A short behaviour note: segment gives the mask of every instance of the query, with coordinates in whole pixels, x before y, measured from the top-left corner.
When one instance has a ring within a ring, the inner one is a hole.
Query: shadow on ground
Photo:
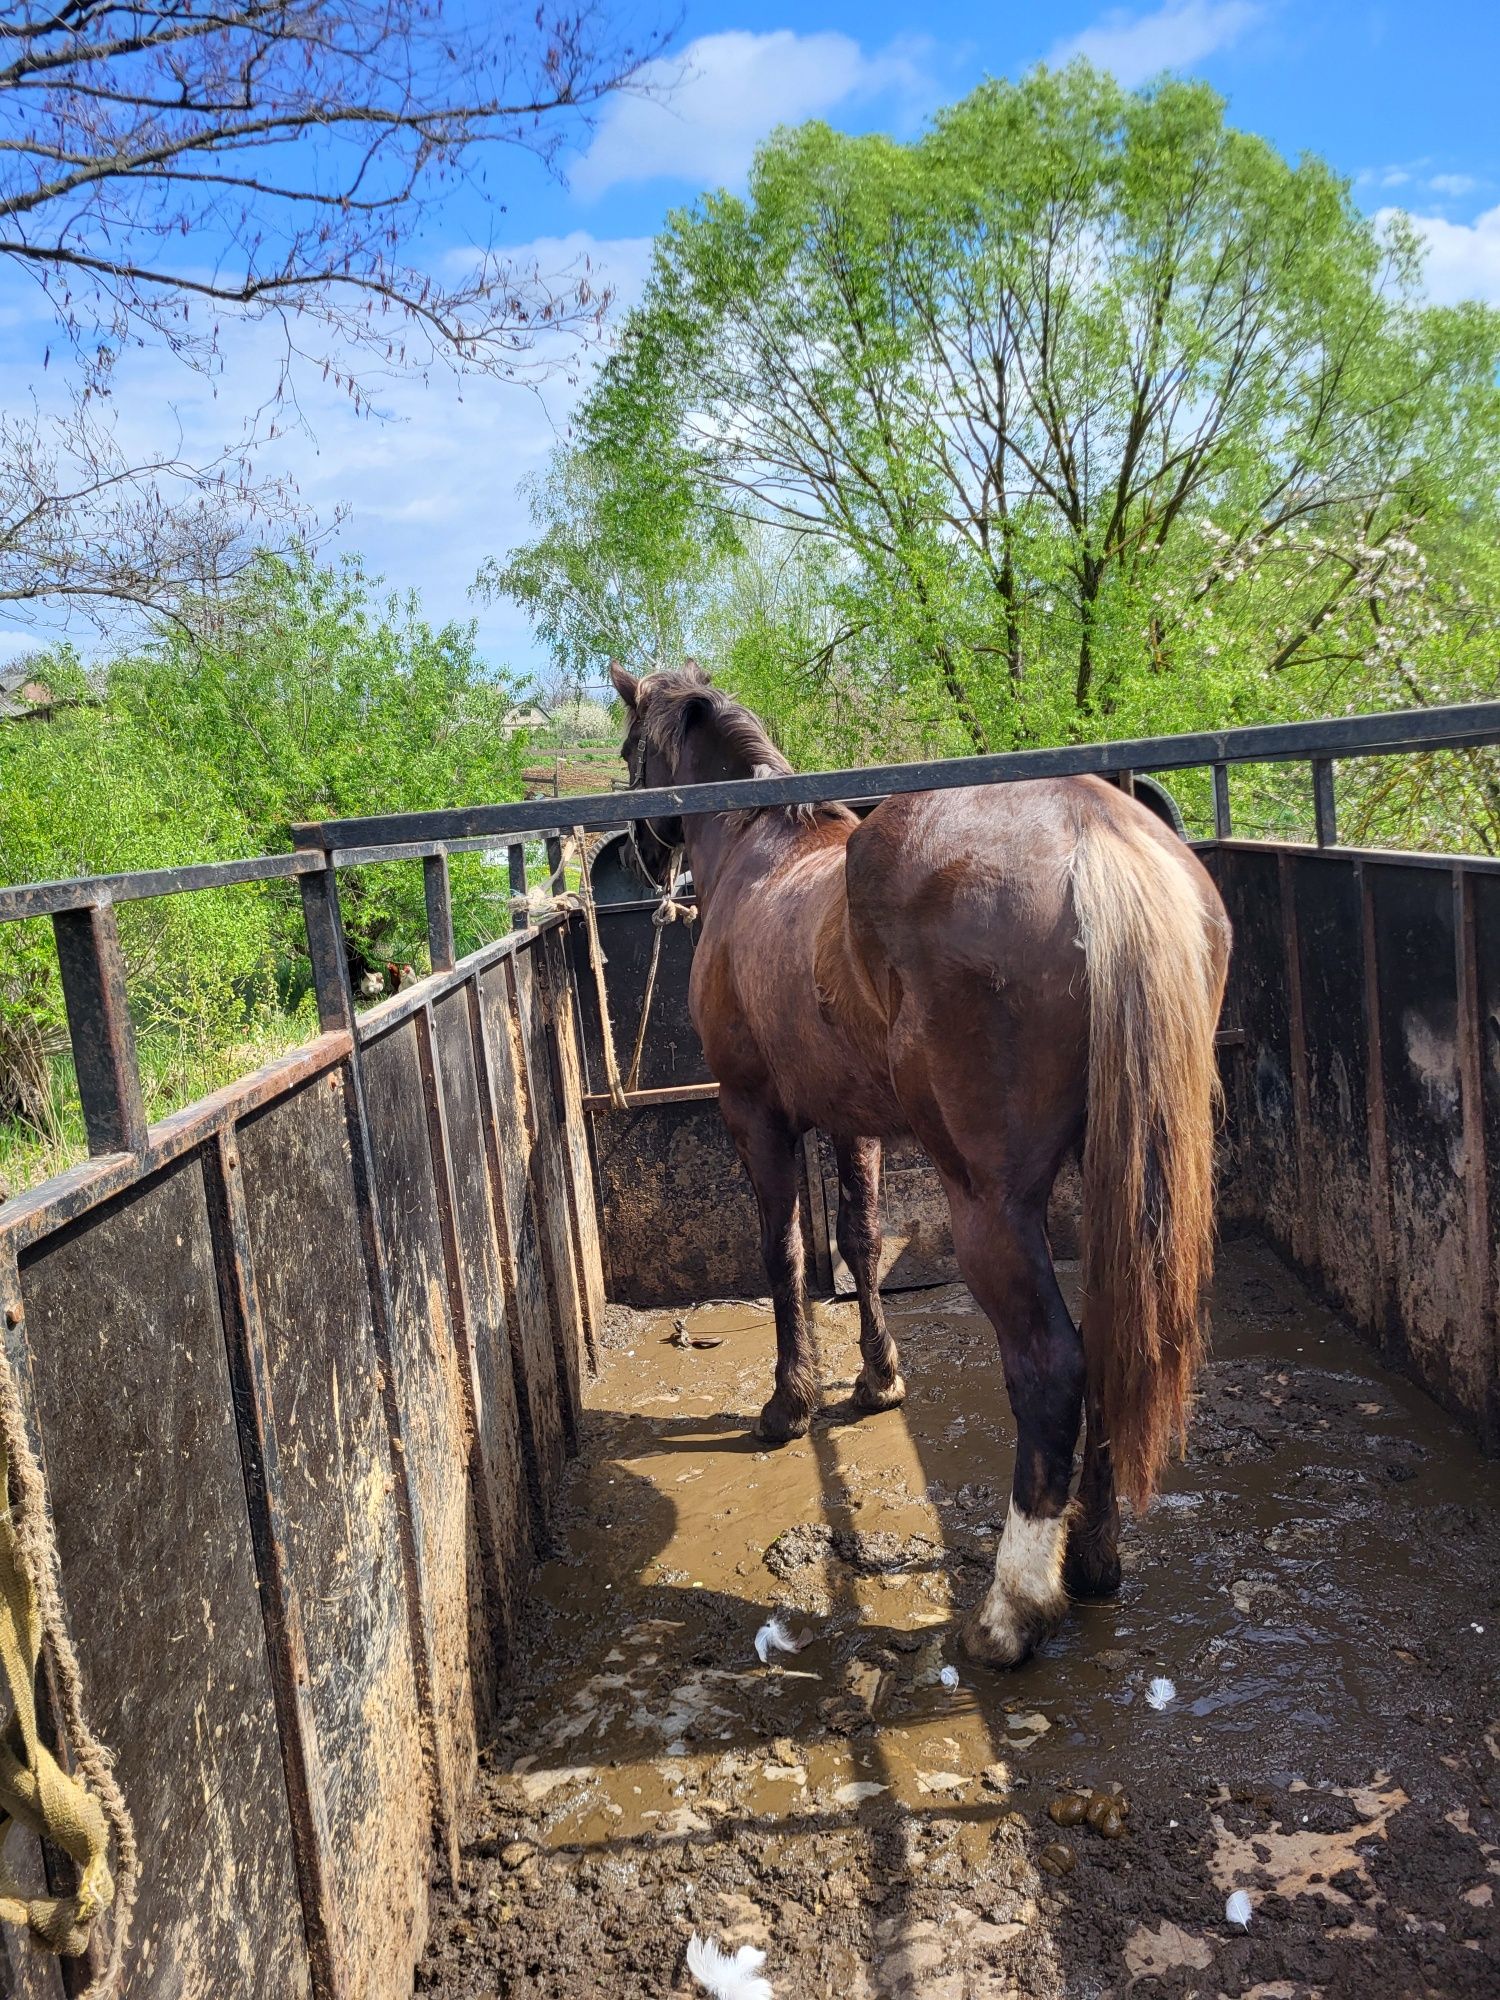
[[[773,1346],[768,1314],[754,1306],[694,1309],[686,1325],[716,1347],[674,1345],[672,1317],[614,1314],[553,1559],[540,1572],[510,1722],[490,1752],[466,1826],[464,1884],[438,1898],[417,1990],[446,1997],[636,2000],[696,1990],[682,1968],[690,1931],[763,1947],[777,1995],[902,2000],[1221,1995],[1243,2000],[1493,1993],[1499,1959],[1500,1475],[1420,1393],[1390,1375],[1260,1247],[1242,1242],[1222,1254],[1214,1344],[1187,1458],[1148,1517],[1127,1528],[1120,1602],[1079,1610],[1038,1658],[1009,1676],[969,1668],[956,1650],[954,1616],[983,1589],[1004,1510],[1013,1433],[988,1325],[957,1286],[889,1301],[912,1392],[903,1411],[854,1422],[837,1411],[858,1359],[852,1306],[820,1307],[830,1411],[808,1438],[773,1454],[745,1435],[766,1390]],[[1120,1837],[1055,1823],[1048,1808],[1077,1789],[1122,1794],[1129,1808]],[[754,1635],[775,1608],[809,1644],[762,1667]],[[1225,1921],[1225,1897],[1240,1886],[1252,1897],[1248,1932]],[[1165,1708],[1146,1700],[1153,1679],[1175,1685]]]

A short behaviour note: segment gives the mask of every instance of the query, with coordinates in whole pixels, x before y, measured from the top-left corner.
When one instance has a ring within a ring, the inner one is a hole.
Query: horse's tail
[[[1120,1490],[1138,1506],[1150,1498],[1161,1464],[1185,1430],[1189,1394],[1203,1348],[1203,1304],[1213,1253],[1213,1132],[1219,1089],[1214,1046],[1228,934],[1181,860],[1148,830],[1085,807],[1071,864],[1072,892],[1089,987],[1089,1064],[1084,1162],[1084,1335],[1091,1406],[1102,1420]]]

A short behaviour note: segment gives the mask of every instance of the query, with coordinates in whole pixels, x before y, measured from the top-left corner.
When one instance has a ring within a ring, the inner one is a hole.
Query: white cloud
[[[648,66],[643,82],[660,95],[611,98],[590,148],[570,171],[574,188],[589,198],[622,183],[669,177],[703,186],[737,182],[747,170],[757,144],[775,127],[825,114],[839,106],[892,95],[908,110],[931,95],[915,44],[900,41],[870,55],[843,33],[781,30],[760,34],[736,30],[702,37],[689,44],[679,60],[664,59]]]
[[[1081,55],[1100,68],[1110,71],[1122,85],[1133,87],[1169,69],[1181,70],[1231,45],[1264,18],[1266,9],[1261,0],[1166,0],[1162,6],[1143,15],[1116,8],[1094,26],[1055,45],[1046,60],[1055,67]]]
[[[1434,302],[1445,305],[1476,298],[1500,306],[1500,205],[1480,214],[1472,224],[1456,223],[1440,217],[1411,215],[1407,218],[1426,243],[1425,290]],[[1401,211],[1383,208],[1374,219],[1381,227]]]
[[[258,471],[292,477],[303,499],[325,523],[345,506],[348,515],[329,547],[358,550],[392,590],[418,589],[432,622],[479,617],[481,643],[493,658],[526,666],[536,651],[524,621],[513,606],[477,606],[468,595],[481,561],[526,539],[531,527],[516,485],[525,473],[539,469],[562,437],[600,353],[565,334],[542,334],[532,359],[553,367],[534,389],[474,377],[461,381],[441,369],[376,385],[382,417],[359,416],[346,394],[308,367],[296,385],[304,420],[255,455]],[[283,355],[277,329],[271,323],[226,330],[224,371],[216,382],[192,374],[159,350],[126,351],[116,368],[113,401],[123,445],[144,455],[166,447],[201,460],[213,458],[240,436],[242,419],[272,388]],[[576,232],[514,247],[514,261],[556,274],[588,263],[622,308],[639,297],[650,262],[650,238],[600,239]],[[0,358],[0,405],[24,407],[34,382],[47,407],[60,407],[63,369],[39,370],[46,320],[33,318],[30,358]],[[0,658],[38,642],[36,633],[15,634],[0,626]]]
[[[1432,176],[1428,185],[1438,194],[1458,198],[1474,192],[1481,184],[1474,176],[1460,173],[1445,173]]]

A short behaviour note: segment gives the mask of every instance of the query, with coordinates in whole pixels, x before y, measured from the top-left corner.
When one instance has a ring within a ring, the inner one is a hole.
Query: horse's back
[[[1103,780],[1086,776],[892,796],[869,816],[849,841],[846,874],[851,927],[867,960],[884,961],[907,978],[940,980],[963,968],[990,979],[1052,985],[1059,976],[1071,983],[1077,968],[1077,930],[1070,885],[1073,857],[1082,825],[1103,822],[1128,842],[1145,840],[1161,847],[1193,875],[1207,898],[1217,900],[1211,882],[1194,855],[1157,816]]]

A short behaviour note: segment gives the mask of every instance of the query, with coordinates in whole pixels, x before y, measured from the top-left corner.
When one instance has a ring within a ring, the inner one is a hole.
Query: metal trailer
[[[46,1472],[70,1624],[96,1729],[113,1749],[144,1849],[125,1989],[132,1995],[305,1995],[387,2000],[410,1993],[433,1871],[451,1868],[479,1748],[503,1709],[513,1634],[577,1432],[581,1389],[607,1296],[635,1305],[762,1292],[753,1213],[686,1015],[686,927],[667,930],[639,1086],[624,1112],[611,1108],[585,927],[570,899],[528,915],[522,838],[548,838],[554,888],[562,887],[561,834],[651,816],[1098,771],[1120,782],[1202,766],[1213,771],[1214,837],[1197,843],[1227,900],[1238,942],[1220,1042],[1229,1103],[1221,1202],[1228,1222],[1260,1230],[1371,1341],[1494,1449],[1500,1441],[1495,1274],[1500,1215],[1500,861],[1341,848],[1335,826],[1335,763],[1500,743],[1495,704],[635,794],[522,803],[298,827],[294,852],[235,863],[0,889],[0,920],[52,919],[92,1158],[0,1207],[0,1320],[32,1447]],[[114,912],[123,901],[273,879],[296,880],[302,895],[322,1032],[308,1047],[149,1127],[144,1113]],[[432,974],[359,1016],[340,933],[339,871],[383,861],[422,862]],[[1230,824],[1228,770],[1247,762],[1309,767],[1317,845],[1240,840]],[[951,1274],[942,1200],[919,1154],[892,1150],[884,1202],[899,1251],[890,1286]],[[455,963],[447,856],[507,846],[519,929]],[[649,901],[599,903],[610,1011],[624,1047],[634,1039],[650,942]],[[846,1284],[833,1241],[829,1162],[809,1144],[803,1210],[813,1269],[828,1292]],[[0,1935],[0,1993],[57,1999],[87,1974]],[[57,1883],[64,1864],[32,1847],[31,1881]]]

